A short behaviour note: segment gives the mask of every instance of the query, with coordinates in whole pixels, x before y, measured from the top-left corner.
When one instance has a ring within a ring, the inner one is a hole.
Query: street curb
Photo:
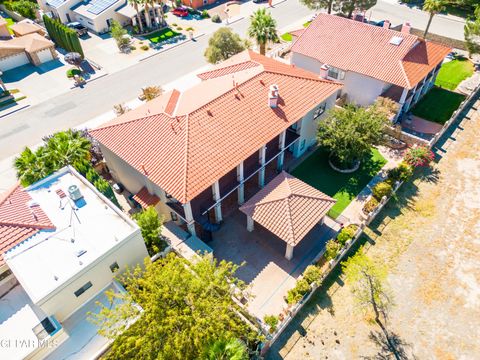
[[[274,7],[287,1],[288,0],[281,0],[273,4],[272,2],[272,6],[269,7],[273,8],[274,8]]]
[[[0,118],[2,118],[14,113],[15,113],[31,106],[31,104],[28,104],[13,110],[7,113],[0,115]]]
[[[240,17],[239,17],[235,19],[232,21],[231,21],[227,23],[229,24],[225,23],[222,22],[223,25],[228,26],[229,26],[238,22],[244,19],[246,17],[242,16]],[[287,0],[283,0],[285,1]]]
[[[93,79],[87,80],[86,79],[85,84],[92,82],[96,80],[104,77],[110,74],[107,72]],[[69,88],[71,89],[69,90],[72,90],[76,88],[82,88],[78,86],[73,86]]]
[[[160,54],[168,51],[184,44],[190,42],[199,38],[205,35],[207,33],[201,33],[192,39],[187,39],[182,42],[181,42],[170,47],[156,52],[152,54],[142,58],[137,61],[140,62]]]

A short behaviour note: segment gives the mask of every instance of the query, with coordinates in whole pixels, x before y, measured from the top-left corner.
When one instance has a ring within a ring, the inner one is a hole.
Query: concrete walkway
[[[404,150],[396,150],[383,146],[379,146],[378,149],[387,162],[382,168],[376,176],[372,178],[370,182],[365,187],[357,196],[344,210],[340,215],[347,217],[350,221],[350,223],[359,223],[362,221],[363,207],[368,197],[372,192],[371,190],[374,185],[386,178],[388,170],[396,167],[402,161]]]

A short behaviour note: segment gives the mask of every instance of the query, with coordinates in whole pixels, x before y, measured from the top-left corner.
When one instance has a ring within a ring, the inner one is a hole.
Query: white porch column
[[[252,232],[254,229],[254,221],[252,217],[251,216],[247,216],[247,231]]]
[[[284,154],[286,135],[286,130],[285,130],[280,134],[279,139],[279,149],[281,152],[277,159],[277,170],[281,171],[283,169],[284,159]]]
[[[265,184],[265,167],[264,167],[266,159],[266,145],[263,145],[261,149],[259,151],[259,163],[261,166],[261,168],[259,172],[258,183],[260,188],[263,188]]]
[[[192,236],[196,236],[195,226],[194,222],[193,215],[190,202],[187,203],[182,205],[185,213],[185,219],[187,222],[187,226],[188,230]]]
[[[238,204],[241,205],[245,202],[244,195],[244,182],[243,184],[244,178],[244,162],[242,161],[237,167],[237,180],[240,184],[237,191],[238,193]]]
[[[219,183],[217,180],[212,186],[213,196],[213,200],[217,202],[219,201],[221,197],[220,194]],[[216,222],[218,223],[222,221],[222,214],[221,203],[219,203],[214,207]]]
[[[292,245],[288,244],[286,246],[286,250],[285,257],[287,260],[291,260],[293,258],[293,254],[294,248]]]

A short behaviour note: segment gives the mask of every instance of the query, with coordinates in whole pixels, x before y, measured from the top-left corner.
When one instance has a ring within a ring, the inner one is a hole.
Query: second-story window
[[[345,76],[345,72],[340,69],[330,66],[328,70],[328,77],[339,80],[343,80]]]
[[[326,107],[326,103],[325,102],[321,104],[320,104],[315,111],[313,116],[313,120],[315,120],[322,115],[325,111]]]

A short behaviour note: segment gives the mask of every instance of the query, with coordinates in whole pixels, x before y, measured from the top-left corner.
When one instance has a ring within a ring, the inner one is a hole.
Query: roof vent
[[[398,36],[393,36],[390,41],[389,43],[393,45],[399,46],[402,43],[403,39],[402,37]]]
[[[82,198],[83,198],[83,196],[80,191],[80,190],[77,185],[72,185],[68,187],[68,191],[70,198],[74,201],[76,201]]]
[[[87,251],[82,249],[77,251],[76,252],[76,256],[79,257],[86,253]]]
[[[278,85],[274,84],[272,85],[270,85],[268,99],[269,105],[271,108],[275,108],[278,106],[279,92]]]
[[[27,206],[30,208],[38,207],[39,205],[39,203],[32,199],[33,200],[31,200],[27,202]],[[11,205],[11,202],[10,203]]]
[[[327,79],[328,77],[329,66],[327,64],[323,64],[320,69],[320,77],[324,79]]]

